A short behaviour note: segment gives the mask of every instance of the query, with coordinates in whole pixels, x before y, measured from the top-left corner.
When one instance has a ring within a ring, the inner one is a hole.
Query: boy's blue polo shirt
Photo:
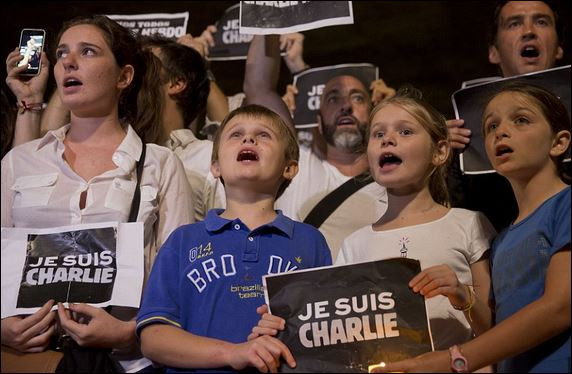
[[[265,303],[262,282],[263,275],[328,265],[332,264],[330,251],[322,234],[312,226],[291,220],[279,211],[274,221],[251,231],[239,219],[229,220],[219,216],[223,209],[209,211],[204,221],[180,227],[171,234],[159,251],[143,296],[142,304],[137,317],[137,335],[147,325],[155,323],[171,324],[197,335],[214,338],[235,343],[245,342],[252,328],[260,321],[255,309]]]

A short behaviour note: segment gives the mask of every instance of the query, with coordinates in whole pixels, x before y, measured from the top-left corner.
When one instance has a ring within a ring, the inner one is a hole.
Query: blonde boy
[[[239,370],[251,365],[264,372],[277,370],[281,356],[292,368],[296,364],[287,347],[277,339],[266,335],[246,342],[247,337],[259,319],[255,309],[263,303],[262,275],[332,264],[331,256],[324,237],[312,226],[293,221],[274,209],[274,202],[297,173],[299,149],[293,130],[275,113],[261,106],[251,105],[232,111],[223,122],[214,139],[211,172],[224,183],[227,205],[225,210],[210,210],[203,222],[182,226],[173,233],[160,250],[149,280],[137,320],[137,331],[145,355],[155,361],[172,368]]]

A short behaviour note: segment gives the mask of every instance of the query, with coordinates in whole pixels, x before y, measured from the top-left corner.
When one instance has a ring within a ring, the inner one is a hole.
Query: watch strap
[[[468,369],[468,361],[463,355],[458,345],[455,345],[449,348],[451,362],[451,368],[453,372],[458,373],[465,373],[469,372]]]

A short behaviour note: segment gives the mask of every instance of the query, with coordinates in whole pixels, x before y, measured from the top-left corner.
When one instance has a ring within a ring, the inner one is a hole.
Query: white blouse
[[[126,136],[112,156],[112,160],[117,167],[87,181],[74,172],[63,158],[64,146],[63,142],[70,124],[51,132],[41,138],[14,148],[2,159],[1,196],[1,227],[18,227],[41,228],[112,221],[127,222],[136,185],[136,164],[142,150],[142,141],[130,125],[127,129]],[[137,221],[144,222],[145,264],[146,279],[158,250],[170,233],[179,226],[192,222],[190,189],[181,162],[175,154],[166,148],[153,144],[147,144],[146,156],[141,181],[141,200]],[[85,190],[87,194],[85,207],[80,210],[80,196]]]

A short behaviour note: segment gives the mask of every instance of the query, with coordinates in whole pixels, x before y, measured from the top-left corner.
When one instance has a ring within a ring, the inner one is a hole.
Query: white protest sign
[[[115,21],[124,27],[130,30],[136,35],[148,36],[156,34],[160,34],[169,38],[177,38],[186,35],[189,16],[189,12],[182,12],[178,13],[154,13],[146,14],[124,15],[108,15],[106,16]]]
[[[138,308],[142,291],[143,281],[144,246],[143,241],[143,224],[139,222],[127,223],[106,222],[95,224],[86,224],[43,229],[19,228],[1,228],[1,267],[2,291],[1,318],[22,314],[32,314],[50,299],[67,304],[71,302],[82,302],[99,307],[110,305],[124,306]]]

